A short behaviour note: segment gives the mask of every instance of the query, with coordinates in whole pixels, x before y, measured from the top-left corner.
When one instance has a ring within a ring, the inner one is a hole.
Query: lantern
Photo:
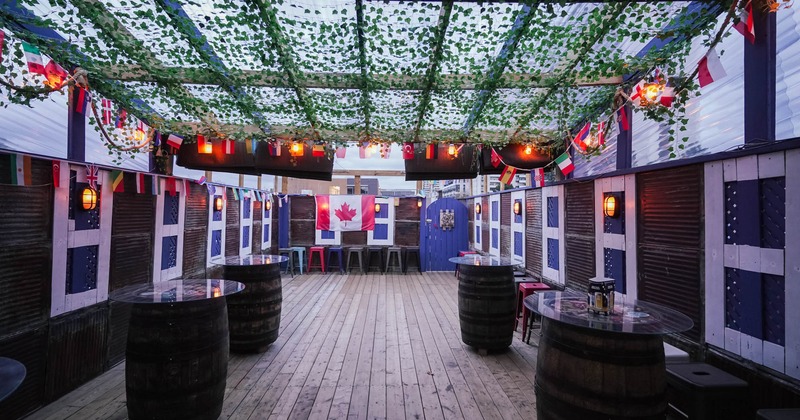
[[[619,213],[617,207],[618,206],[617,197],[614,195],[609,195],[605,197],[603,205],[603,209],[605,216],[609,217],[614,218],[618,217]]]
[[[515,201],[513,207],[513,211],[515,215],[521,215],[521,202],[519,201]]]
[[[475,213],[479,215],[481,214],[481,205],[480,203],[476,203],[475,206]]]
[[[218,196],[214,198],[214,210],[217,211],[221,211],[223,208],[223,201],[221,197]]]
[[[86,186],[82,191],[80,195],[81,199],[82,208],[87,211],[90,211],[96,209],[97,203],[97,191],[93,188]]]
[[[265,210],[270,211],[271,209],[271,200],[266,200],[264,206],[265,206]]]
[[[533,149],[531,145],[529,144],[527,144],[524,149],[524,153],[527,155],[531,155],[533,151]]]
[[[645,106],[655,103],[663,90],[664,85],[654,82],[649,82],[644,84],[641,93],[640,105]]]
[[[375,213],[380,213],[381,207],[379,203],[376,203],[374,206]]]
[[[417,203],[418,208],[421,208],[423,203],[421,198],[418,198]]]
[[[451,144],[448,147],[448,155],[452,157],[454,157],[456,154],[456,149],[455,145]]]

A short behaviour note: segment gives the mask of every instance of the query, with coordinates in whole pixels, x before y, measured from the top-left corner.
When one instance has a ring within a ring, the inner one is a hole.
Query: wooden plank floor
[[[283,279],[283,310],[279,337],[265,353],[257,355],[230,355],[226,394],[221,418],[242,419],[535,419],[534,375],[536,358],[535,335],[530,346],[520,341],[520,327],[508,352],[483,356],[461,342],[457,306],[457,281],[450,272],[441,273],[368,275],[310,274]],[[123,363],[31,415],[28,419],[127,419]]]

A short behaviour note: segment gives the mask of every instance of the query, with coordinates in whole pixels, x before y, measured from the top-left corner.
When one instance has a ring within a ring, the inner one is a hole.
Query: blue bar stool
[[[298,266],[301,276],[304,272],[304,263],[305,259],[306,249],[305,247],[298,246],[296,247],[291,247],[291,249],[295,251],[297,254],[298,258],[298,262],[296,266],[297,268]]]
[[[332,271],[333,266],[335,261],[337,263],[337,267],[342,275],[345,271],[345,268],[343,264],[343,247],[330,247],[328,250],[328,254],[327,258],[328,264],[328,268],[327,266],[328,271]],[[335,253],[336,259],[333,258]]]

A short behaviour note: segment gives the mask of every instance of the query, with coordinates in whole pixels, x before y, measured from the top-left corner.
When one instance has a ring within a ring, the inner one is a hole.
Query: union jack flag
[[[86,180],[91,188],[97,189],[97,184],[99,173],[99,168],[95,165],[86,166]]]

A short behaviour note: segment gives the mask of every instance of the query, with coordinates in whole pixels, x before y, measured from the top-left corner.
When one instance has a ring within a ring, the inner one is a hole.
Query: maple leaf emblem
[[[335,215],[342,221],[351,221],[358,211],[349,207],[348,203],[343,203],[339,209],[335,210]]]

